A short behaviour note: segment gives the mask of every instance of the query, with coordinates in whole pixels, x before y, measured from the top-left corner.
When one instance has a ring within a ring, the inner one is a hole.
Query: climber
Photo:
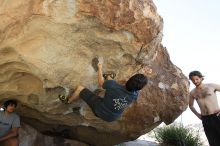
[[[16,100],[11,99],[4,102],[4,110],[2,111],[0,111],[0,146],[18,146],[18,132],[20,125],[20,120],[19,116],[15,113],[14,114],[15,107],[16,109],[17,104]]]
[[[147,77],[143,74],[139,73],[134,75],[127,81],[125,85],[122,85],[116,82],[113,78],[115,75],[110,74],[106,75],[105,73],[106,80],[103,79],[102,67],[102,63],[100,62],[97,64],[98,68],[98,81],[99,85],[105,89],[105,93],[104,98],[99,96],[98,96],[86,88],[82,86],[78,86],[73,94],[69,96],[65,99],[67,103],[71,103],[75,101],[80,97],[89,105],[96,116],[104,120],[105,121],[111,122],[117,120],[122,114],[125,108],[130,104],[137,99],[138,95],[138,91],[142,89],[147,83]]]

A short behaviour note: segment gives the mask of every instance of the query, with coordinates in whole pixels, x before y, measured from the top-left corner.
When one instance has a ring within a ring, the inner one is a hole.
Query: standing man
[[[4,111],[0,111],[0,146],[17,146],[19,145],[18,138],[18,132],[20,125],[20,120],[19,116],[15,113],[14,114],[15,107],[16,109],[17,104],[16,100],[12,100],[12,99],[4,102]]]
[[[198,71],[193,71],[189,73],[189,78],[195,86],[195,87],[190,93],[190,95],[189,106],[191,110],[198,118],[202,120],[203,125],[205,133],[209,142],[210,146],[220,146],[220,110],[217,99],[216,91],[220,91],[220,85],[209,83],[211,84],[203,84],[202,81],[204,80],[204,76]],[[200,109],[200,113],[194,108],[193,103],[194,105],[194,100],[196,100],[198,104]]]

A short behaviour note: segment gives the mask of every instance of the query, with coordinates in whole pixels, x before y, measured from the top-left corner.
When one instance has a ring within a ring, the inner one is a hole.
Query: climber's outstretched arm
[[[102,86],[104,82],[103,75],[102,67],[102,63],[98,63],[98,80],[99,86],[103,87]]]

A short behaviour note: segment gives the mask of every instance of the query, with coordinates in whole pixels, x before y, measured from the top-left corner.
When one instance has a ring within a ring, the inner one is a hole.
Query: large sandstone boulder
[[[161,45],[163,22],[162,18],[157,14],[155,6],[151,0],[20,0],[16,1],[8,0],[0,0],[0,12],[1,16],[0,27],[0,97],[1,101],[11,97],[16,98],[19,102],[18,112],[21,116],[22,120],[44,134],[53,135],[60,127],[66,131],[66,134],[60,136],[78,140],[94,145],[110,145],[134,139],[143,134],[151,130],[162,122],[167,124],[171,123],[187,108],[188,94],[188,82],[182,71],[171,62],[167,50]],[[144,67],[152,69],[152,73],[145,73],[149,78],[149,84],[142,90],[138,100],[127,109],[119,120],[109,123],[102,120],[94,116],[90,109],[84,101],[80,100],[70,105],[65,105],[60,102],[57,97],[59,93],[65,93],[67,89],[74,88],[78,85],[82,85],[92,90],[97,89],[97,69],[93,62],[96,57],[104,57],[104,71],[114,71],[117,75],[116,80],[120,81],[124,81]]]

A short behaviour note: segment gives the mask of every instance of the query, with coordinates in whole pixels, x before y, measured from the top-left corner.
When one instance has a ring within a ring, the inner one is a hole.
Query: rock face
[[[41,132],[52,136],[60,127],[65,130],[67,134],[59,135],[72,139],[79,140],[92,145],[112,145],[137,138],[139,136],[151,130],[162,122],[169,124],[174,120],[187,108],[188,96],[188,81],[179,68],[176,67],[170,60],[167,50],[161,45],[163,22],[161,17],[157,14],[155,6],[151,0],[33,0],[21,0],[17,1],[5,0],[0,0],[0,12],[1,16],[0,27],[0,99],[2,101],[8,98],[15,98],[19,101],[18,112],[24,122],[39,130]],[[92,90],[97,89],[97,69],[92,62],[98,56],[104,58],[104,71],[114,71],[117,75],[115,80],[124,81],[144,67],[152,68],[152,73],[145,74],[149,77],[149,83],[141,92],[138,100],[127,109],[119,120],[109,123],[95,117],[91,110],[84,101],[80,100],[70,105],[65,105],[58,101],[58,94],[67,92],[65,89],[75,88],[78,85],[82,85]]]
[[[23,128],[19,129],[19,145],[22,146],[90,146],[88,145],[77,141],[65,139],[61,137],[58,137],[54,135],[54,137],[46,136],[41,134],[34,129],[27,125],[23,123],[22,122],[21,127]]]

